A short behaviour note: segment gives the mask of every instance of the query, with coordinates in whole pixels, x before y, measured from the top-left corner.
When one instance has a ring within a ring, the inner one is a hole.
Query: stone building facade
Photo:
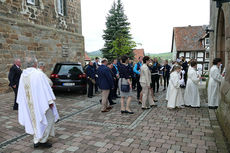
[[[73,62],[84,62],[84,38],[82,35],[81,10],[81,0],[0,0],[0,71],[0,93],[5,92],[9,90],[8,83],[8,72],[15,58],[20,58],[23,62],[25,56],[36,56],[37,59],[46,63],[46,72],[49,76],[53,67],[56,62],[64,62],[68,61]]]
[[[221,85],[221,102],[219,107],[217,111],[217,117],[228,140],[230,142],[230,110],[230,3],[222,3],[222,7],[218,7],[221,5],[216,5],[217,2],[210,0],[210,24],[209,28],[210,38],[210,64],[212,67],[212,63],[213,59],[217,57],[223,59],[223,63],[222,70],[225,66],[226,72],[226,76]]]

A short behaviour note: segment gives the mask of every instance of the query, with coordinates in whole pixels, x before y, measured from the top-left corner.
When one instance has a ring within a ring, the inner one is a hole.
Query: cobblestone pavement
[[[13,97],[13,93],[0,95],[0,152],[9,153],[51,153],[68,153],[72,152],[85,153],[103,152],[110,153],[148,153],[152,152],[167,153],[185,153],[189,152],[194,153],[228,153],[224,137],[216,119],[215,110],[209,110],[205,101],[206,93],[201,90],[202,108],[188,108],[172,110],[166,110],[165,92],[159,92],[156,96],[159,100],[158,107],[143,111],[136,101],[135,91],[133,94],[134,97],[131,106],[135,114],[131,115],[121,115],[120,110],[119,99],[116,100],[117,103],[111,111],[107,113],[101,113],[99,100],[100,96],[98,95],[93,98],[89,99],[85,96],[67,93],[57,94],[57,98],[56,102],[58,107],[61,119],[56,125],[56,137],[50,139],[54,147],[48,149],[33,149],[32,137],[24,133],[23,127],[18,124],[17,117],[17,111],[12,111]]]

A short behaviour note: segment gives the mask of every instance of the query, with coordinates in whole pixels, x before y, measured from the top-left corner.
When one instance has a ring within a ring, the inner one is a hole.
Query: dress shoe
[[[88,98],[92,98],[94,96],[88,96]]]
[[[121,110],[121,114],[122,114],[126,113],[126,109],[125,111],[123,110]]]
[[[40,143],[39,146],[46,148],[51,148],[52,146],[52,144],[47,142],[45,143]]]
[[[142,100],[141,102],[139,99],[138,104],[142,104]]]
[[[129,114],[133,114],[135,113],[131,111],[127,111],[126,109],[125,113]]]
[[[35,145],[34,143],[34,148],[38,148],[40,143],[36,143]]]
[[[157,105],[155,103],[154,105],[150,105],[150,107],[157,107]]]
[[[120,96],[116,96],[115,98],[122,98]]]
[[[142,110],[146,110],[151,108],[146,107],[142,107]]]
[[[116,103],[115,102],[111,102],[110,105],[115,105]]]
[[[217,109],[219,107],[217,106],[209,106],[209,109]]]
[[[154,102],[158,102],[158,100],[154,100]]]
[[[110,106],[105,109],[109,110],[113,108],[114,107]]]
[[[111,110],[106,109],[100,112],[103,112],[101,113],[109,112]]]

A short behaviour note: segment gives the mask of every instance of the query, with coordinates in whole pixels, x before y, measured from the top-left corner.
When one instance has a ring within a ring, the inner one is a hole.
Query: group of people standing
[[[133,114],[130,108],[131,98],[131,92],[134,88],[137,92],[137,99],[142,106],[142,109],[148,109],[152,107],[157,105],[154,103],[158,101],[154,99],[154,93],[157,93],[159,90],[159,82],[161,75],[164,80],[164,91],[169,84],[170,71],[171,67],[169,65],[167,59],[163,65],[158,64],[157,58],[151,59],[147,56],[143,57],[139,57],[138,62],[134,65],[132,61],[126,56],[122,56],[119,60],[117,59],[112,60],[112,62],[107,61],[107,59],[102,59],[101,65],[99,65],[96,57],[94,64],[91,60],[87,68],[86,67],[86,72],[88,80],[88,97],[91,98],[93,97],[93,87],[97,86],[101,89],[102,93],[102,99],[101,101],[102,105],[101,112],[108,112],[112,107],[110,106],[116,104],[111,100],[118,98],[121,98],[121,113]],[[125,104],[125,98],[127,98],[126,105]],[[94,65],[98,65],[97,67]],[[120,97],[118,95],[119,92]]]
[[[137,83],[137,98],[143,110],[158,106],[155,103],[154,94],[160,89],[158,84],[155,91],[155,85],[159,79],[161,70],[164,81],[164,90],[167,86],[167,93],[166,98],[168,102],[167,108],[172,109],[177,107],[182,108],[185,106],[192,107],[200,107],[200,99],[198,86],[201,76],[197,71],[197,60],[191,60],[188,67],[188,64],[183,57],[181,61],[174,62],[172,66],[169,66],[167,59],[162,67],[155,59],[151,60],[149,56],[139,57],[139,62],[134,65],[129,62],[129,58],[126,56],[122,56],[119,60],[115,59],[111,63],[106,59],[102,60],[100,66],[97,58],[95,62],[89,62],[89,65],[86,70],[88,81],[88,96],[90,99],[93,95],[93,87],[95,87],[95,92],[98,92],[98,88],[100,88],[102,92],[101,107],[101,112],[108,112],[112,109],[111,105],[115,104],[112,100],[116,98],[121,98],[121,114],[134,114],[130,107],[132,99],[132,88],[136,86],[132,83]],[[27,58],[26,61],[27,68],[23,71],[20,69],[21,63],[20,59],[16,59],[10,70],[9,75],[10,86],[12,87],[15,93],[15,100],[13,109],[18,110],[19,116],[19,123],[25,127],[26,132],[34,136],[34,147],[36,148],[40,146],[49,148],[53,146],[48,141],[49,135],[54,136],[54,124],[59,118],[58,112],[54,101],[56,99],[51,87],[53,82],[43,73],[44,63],[40,63],[38,69],[38,63],[36,58]],[[221,59],[215,58],[209,74],[208,91],[208,107],[215,109],[219,106],[220,98],[220,85],[224,77],[224,72],[221,76]],[[118,96],[118,92],[120,93],[120,97]]]
[[[200,108],[200,102],[199,87],[198,89],[199,83],[202,78],[197,69],[197,61],[195,60],[191,60],[189,66],[187,73],[181,63],[177,62],[172,66],[168,90],[167,91],[166,100],[168,100],[168,105],[166,106],[170,109],[177,108],[191,107],[196,108]],[[209,74],[208,89],[208,105],[210,109],[214,109],[218,108],[220,100],[220,86],[221,82],[224,77],[224,73],[222,76],[221,73],[221,69],[220,71],[221,63],[221,59],[216,57],[213,61],[213,65],[210,70]],[[186,81],[185,83],[185,79],[186,77]]]

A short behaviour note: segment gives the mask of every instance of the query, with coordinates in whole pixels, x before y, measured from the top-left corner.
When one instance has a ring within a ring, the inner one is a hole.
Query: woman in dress
[[[131,93],[132,86],[131,81],[131,75],[129,70],[128,61],[128,57],[126,56],[122,56],[121,59],[121,63],[118,68],[120,77],[119,82],[119,87],[121,99],[121,113],[133,114],[133,113],[130,108],[131,98],[132,100]],[[121,86],[123,86],[121,85],[128,86],[129,90],[127,91],[122,90]],[[125,98],[127,98],[126,105],[125,104]]]

